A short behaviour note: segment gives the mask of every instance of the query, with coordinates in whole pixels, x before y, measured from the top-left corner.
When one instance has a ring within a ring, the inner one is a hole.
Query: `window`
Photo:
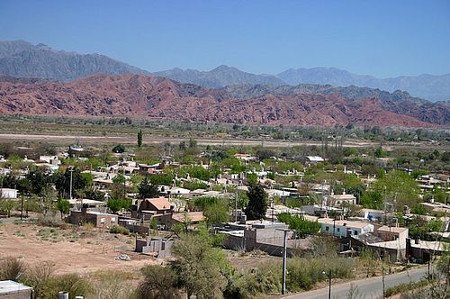
[[[340,232],[340,228],[337,228],[337,232]]]
[[[354,233],[354,235],[358,235],[358,231],[355,230]]]
[[[161,250],[165,250],[165,245],[166,245],[164,240],[161,245]]]
[[[327,225],[325,228],[326,231],[329,231],[329,227]]]

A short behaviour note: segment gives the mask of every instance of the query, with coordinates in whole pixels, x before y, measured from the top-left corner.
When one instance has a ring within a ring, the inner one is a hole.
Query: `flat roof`
[[[409,228],[401,227],[393,227],[383,226],[379,228],[378,227],[378,231],[388,232],[401,233],[409,230],[407,229]]]
[[[2,280],[4,281],[0,281],[0,294],[16,293],[17,292],[27,290],[32,290],[32,288],[23,284],[10,280]]]
[[[318,221],[319,223],[324,224],[334,225],[342,227],[344,226],[354,228],[364,228],[372,224],[364,222],[356,221],[338,220],[334,221],[333,219],[329,218],[319,218]]]

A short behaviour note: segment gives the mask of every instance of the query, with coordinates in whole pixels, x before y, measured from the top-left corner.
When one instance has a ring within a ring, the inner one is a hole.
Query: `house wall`
[[[173,243],[173,241],[164,239],[162,238],[155,238],[157,239],[137,240],[136,241],[136,252],[140,252],[148,254],[156,254],[155,257],[162,258],[170,257],[171,255],[171,251]]]
[[[113,225],[118,224],[118,215],[110,214],[100,214],[90,213],[87,211],[72,211],[68,219],[69,223],[73,224],[80,225],[87,223],[90,223],[94,225],[99,228],[107,227],[111,227]]]
[[[341,237],[346,237],[350,234],[353,235],[357,235],[375,231],[374,230],[374,226],[371,224],[366,224],[368,225],[362,228],[358,227],[352,227],[351,225],[347,225],[345,226],[336,224],[335,227],[333,223],[320,223],[321,227],[321,232],[327,234],[331,234],[332,236],[334,231],[334,236]]]
[[[32,299],[32,290],[22,290],[12,293],[6,293],[4,294],[0,293],[0,299]]]
[[[17,194],[18,190],[14,189],[5,188],[1,188],[1,198],[12,199],[17,199]]]

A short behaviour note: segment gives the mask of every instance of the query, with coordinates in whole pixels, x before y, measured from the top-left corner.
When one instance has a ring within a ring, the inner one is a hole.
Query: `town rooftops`
[[[368,224],[370,223],[356,221],[338,220],[334,220],[330,218],[319,218],[318,221],[319,223],[332,225],[341,226],[345,226],[355,228],[364,228],[371,224]]]
[[[183,222],[185,221],[185,217],[187,217],[189,221],[194,222],[200,222],[205,220],[205,218],[202,212],[190,212],[186,213],[176,213],[172,214],[172,219],[175,221],[179,222]]]
[[[146,199],[144,200],[150,203],[156,208],[159,210],[170,210],[171,208],[171,203],[164,197],[161,197],[157,198],[152,198]]]
[[[393,227],[383,226],[377,229],[379,230],[376,230],[380,232],[384,232],[399,233],[397,234],[403,233],[409,230],[407,229],[409,228],[401,227]]]
[[[307,159],[311,162],[324,162],[324,159],[322,157],[318,156],[306,156]]]

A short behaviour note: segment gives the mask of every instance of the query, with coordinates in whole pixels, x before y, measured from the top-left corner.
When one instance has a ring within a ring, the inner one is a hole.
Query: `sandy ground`
[[[82,144],[115,144],[119,143],[128,144],[136,144],[136,135],[112,136],[93,136],[71,135],[27,134],[0,134],[0,142],[23,141],[42,141],[54,143],[76,143],[78,142]],[[224,139],[202,138],[195,138],[200,145],[232,145],[255,146],[262,145],[266,147],[286,147],[306,145],[310,146],[313,145],[320,146],[321,142],[305,141],[284,141],[260,139]],[[158,144],[166,142],[177,143],[182,141],[186,141],[187,138],[168,137],[158,136],[144,136],[143,142],[146,144]],[[345,147],[364,147],[377,145],[378,144],[366,141],[346,140],[343,145]]]
[[[10,256],[19,258],[30,266],[46,261],[50,261],[55,264],[55,269],[58,274],[75,272],[80,274],[102,270],[138,271],[143,266],[162,262],[149,257],[133,252],[134,238],[121,235],[115,235],[95,229],[74,228],[64,229],[44,227],[32,224],[18,224],[9,223],[0,225],[0,259]],[[127,254],[132,259],[129,261],[117,260],[116,257],[121,254]]]

